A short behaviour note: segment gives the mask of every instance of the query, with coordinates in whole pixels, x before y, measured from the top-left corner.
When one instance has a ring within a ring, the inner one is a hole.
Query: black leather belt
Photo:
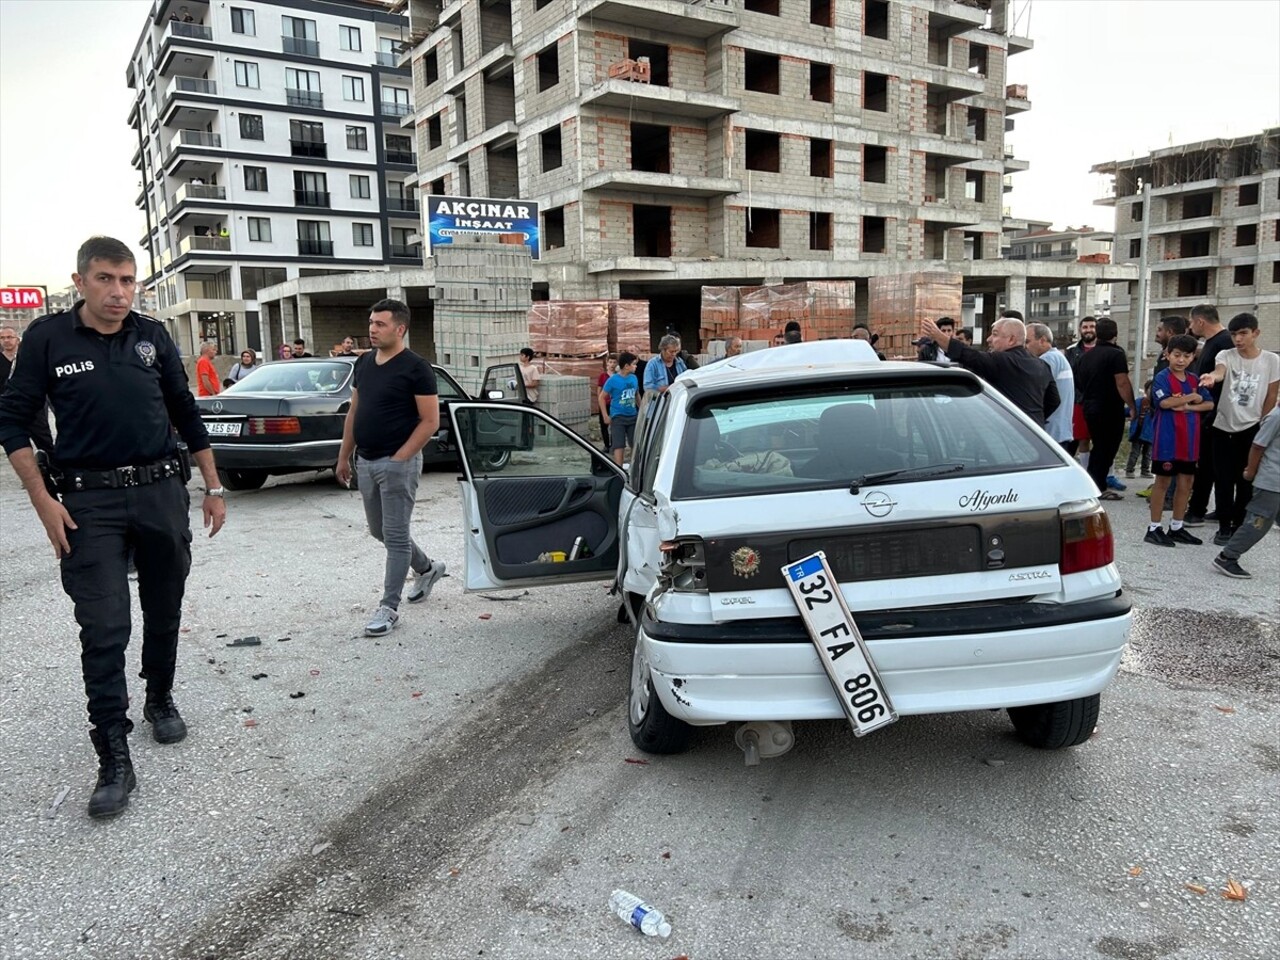
[[[182,465],[177,457],[170,457],[150,464],[101,469],[67,469],[52,478],[57,490],[61,493],[106,489],[121,489],[146,485],[182,475]]]

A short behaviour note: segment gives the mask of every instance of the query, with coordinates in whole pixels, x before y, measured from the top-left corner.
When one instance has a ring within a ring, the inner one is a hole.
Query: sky
[[[1112,227],[1112,209],[1093,205],[1107,179],[1088,172],[1095,163],[1138,156],[1169,145],[1255,133],[1280,123],[1280,0],[1015,0],[1020,33],[1032,37],[1035,48],[1010,58],[1008,82],[1026,84],[1033,109],[1019,115],[1007,141],[1032,168],[1014,175],[1015,189],[1004,198],[1015,217],[1051,221],[1057,226]],[[133,98],[125,82],[125,68],[151,6],[150,0],[0,0],[0,285],[69,286],[76,247],[94,232],[115,236],[137,249],[146,227],[135,204],[140,175],[128,164],[138,141],[125,121]]]

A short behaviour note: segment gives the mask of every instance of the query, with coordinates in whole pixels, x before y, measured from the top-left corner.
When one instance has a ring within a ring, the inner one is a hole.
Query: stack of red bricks
[[[920,321],[924,316],[934,320],[947,315],[960,321],[962,308],[963,282],[961,274],[931,272],[869,278],[869,327],[880,336],[876,347],[890,358],[916,358],[916,349],[910,342],[918,338]]]
[[[585,301],[537,301],[532,304],[529,314],[529,335],[531,347],[538,356],[545,372],[588,377],[594,380],[602,370],[602,360],[606,354],[639,347],[647,352],[649,345],[649,302],[642,300],[589,300]]]
[[[837,280],[763,286],[719,287],[703,286],[702,291],[700,335],[703,342],[736,336],[746,340],[772,341],[793,320],[799,323],[806,341],[850,337],[855,321],[855,281]]]

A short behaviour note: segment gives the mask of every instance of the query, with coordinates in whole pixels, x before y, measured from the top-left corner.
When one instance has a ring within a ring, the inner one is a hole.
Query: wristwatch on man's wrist
[[[205,496],[210,497],[225,498],[225,491],[224,487],[218,486],[220,487],[208,488],[205,491]]]

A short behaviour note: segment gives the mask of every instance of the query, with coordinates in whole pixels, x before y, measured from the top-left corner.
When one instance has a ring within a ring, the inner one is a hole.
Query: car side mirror
[[[506,394],[500,390],[491,390],[487,392],[487,399],[492,400],[503,400]]]

